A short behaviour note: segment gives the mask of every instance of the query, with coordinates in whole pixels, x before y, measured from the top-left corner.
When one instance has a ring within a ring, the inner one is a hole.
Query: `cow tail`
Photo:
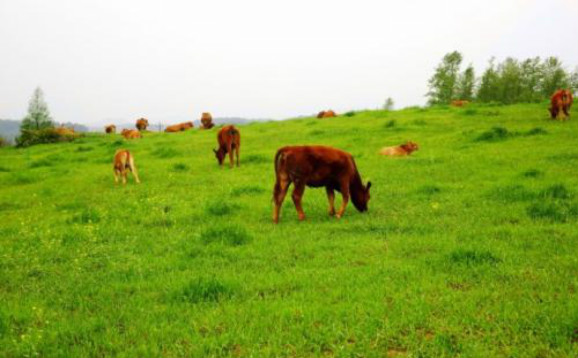
[[[280,186],[279,167],[279,163],[281,159],[281,157],[283,153],[282,149],[279,149],[276,154],[275,156],[274,163],[275,173],[276,179],[274,187],[272,201],[276,203],[276,198],[280,190]]]

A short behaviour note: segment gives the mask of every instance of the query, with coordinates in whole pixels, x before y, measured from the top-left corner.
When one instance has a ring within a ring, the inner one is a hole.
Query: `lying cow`
[[[228,152],[230,160],[230,167],[232,168],[234,164],[233,155],[235,151],[236,157],[236,163],[238,167],[239,165],[240,139],[240,133],[238,129],[232,125],[227,125],[220,129],[217,136],[218,144],[218,149],[213,149],[214,152],[220,166],[222,166],[225,156]]]
[[[462,107],[467,106],[470,102],[466,100],[454,100],[451,102],[451,106],[458,107]]]
[[[149,125],[149,124],[148,120],[144,118],[141,118],[136,121],[136,127],[139,131],[143,131],[146,130]]]
[[[371,181],[364,186],[352,155],[338,149],[322,146],[291,146],[279,149],[276,154],[274,162],[275,166],[276,180],[273,193],[275,206],[273,214],[273,220],[276,224],[279,220],[280,210],[290,184],[294,184],[292,198],[298,213],[299,220],[304,220],[305,216],[301,204],[301,200],[306,186],[313,187],[325,187],[329,203],[329,215],[335,215],[334,200],[336,190],[342,194],[342,204],[336,215],[338,219],[343,216],[350,197],[357,210],[361,212],[367,211],[370,198]]]
[[[563,90],[558,90],[552,95],[551,100],[551,105],[549,109],[552,119],[566,120],[569,115],[570,117],[570,109],[573,103],[572,91],[568,89],[561,89]]]
[[[321,119],[322,118],[329,118],[336,117],[337,115],[333,110],[330,110],[326,111],[322,111],[318,113],[317,118]]]
[[[141,133],[137,130],[129,129],[124,129],[121,131],[121,135],[126,139],[133,139],[140,138],[142,137]]]
[[[380,150],[379,154],[387,156],[409,156],[413,152],[418,150],[419,148],[418,144],[410,141],[405,142],[407,143],[397,146],[389,147],[385,147]]]
[[[165,132],[169,133],[176,132],[185,131],[194,127],[194,126],[193,122],[186,122],[178,124],[177,124],[166,127]]]
[[[106,126],[105,127],[105,133],[110,134],[116,133],[116,126],[114,125],[108,125]]]
[[[113,165],[115,180],[117,184],[120,176],[124,185],[127,181],[127,171],[131,172],[134,178],[136,183],[140,183],[140,182],[132,154],[128,150],[124,149],[120,149],[116,151],[114,158]]]

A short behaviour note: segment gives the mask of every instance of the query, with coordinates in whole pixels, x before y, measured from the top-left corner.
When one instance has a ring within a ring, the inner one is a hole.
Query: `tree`
[[[43,92],[40,87],[37,87],[34,92],[32,97],[29,102],[28,110],[28,114],[23,120],[21,126],[21,130],[36,130],[48,128],[55,126],[50,115],[49,110],[44,98]]]
[[[520,95],[522,91],[522,83],[521,81],[522,77],[520,67],[518,62],[516,59],[508,57],[505,61],[498,66],[499,82],[499,87],[498,98],[502,103],[509,104],[520,102]]]
[[[544,62],[543,80],[542,87],[542,94],[544,98],[548,98],[557,90],[563,88],[568,88],[570,85],[570,80],[568,75],[562,66],[562,62],[555,57],[548,57]]]
[[[471,101],[474,95],[475,77],[474,67],[470,64],[466,69],[461,75],[459,81],[458,88],[457,99]]]
[[[495,58],[490,58],[489,65],[482,76],[480,86],[477,93],[477,100],[481,102],[490,102],[498,100],[498,93],[500,78],[494,64]]]
[[[459,70],[462,60],[462,56],[459,52],[455,51],[445,55],[441,62],[436,69],[434,74],[429,81],[429,91],[426,95],[429,97],[428,104],[446,104],[450,103],[452,99],[455,99]]]
[[[540,93],[543,77],[543,66],[540,57],[525,59],[520,65],[521,77],[521,85],[520,102],[539,102],[542,98],[542,94]]]
[[[572,74],[571,72],[570,79],[570,87],[573,92],[577,92],[578,90],[578,68],[577,66]]]
[[[394,102],[392,98],[390,97],[388,97],[385,102],[383,106],[383,108],[384,110],[389,111],[393,110],[394,106]]]

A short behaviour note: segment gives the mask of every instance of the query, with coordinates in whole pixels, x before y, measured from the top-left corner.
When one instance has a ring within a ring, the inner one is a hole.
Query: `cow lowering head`
[[[220,148],[218,150],[214,149],[213,150],[217,159],[219,163],[219,165],[222,165],[224,160],[225,156],[226,153]]]
[[[368,185],[364,186],[360,183],[359,187],[352,186],[351,191],[351,198],[354,205],[359,212],[364,212],[368,210],[368,202],[370,199],[370,191],[371,183],[369,180],[367,184]]]

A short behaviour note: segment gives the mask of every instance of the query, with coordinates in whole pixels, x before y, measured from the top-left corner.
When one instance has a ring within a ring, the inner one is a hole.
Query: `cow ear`
[[[366,187],[366,190],[369,190],[371,186],[371,182],[369,180]]]

